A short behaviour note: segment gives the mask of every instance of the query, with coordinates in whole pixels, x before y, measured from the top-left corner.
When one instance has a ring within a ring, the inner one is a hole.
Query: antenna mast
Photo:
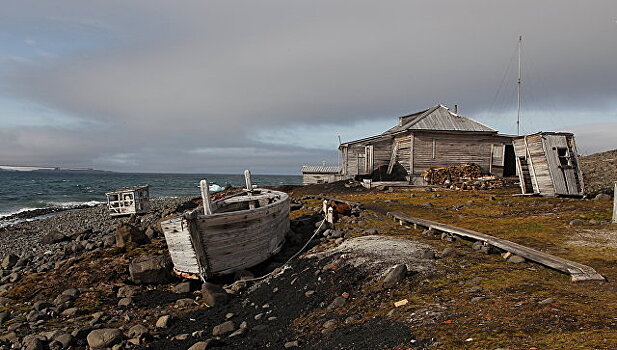
[[[521,52],[522,40],[522,36],[519,36],[518,47],[518,70],[517,91],[517,101],[518,105],[517,116],[517,135],[520,136],[520,122],[521,100]]]

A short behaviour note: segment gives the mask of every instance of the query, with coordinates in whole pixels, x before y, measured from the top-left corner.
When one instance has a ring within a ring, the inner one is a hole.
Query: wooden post
[[[614,187],[613,200],[614,198],[613,212],[612,221],[613,223],[617,223],[617,183],[615,183]]]
[[[212,208],[209,190],[209,185],[207,180],[201,180],[200,183],[201,194],[203,203],[204,213],[206,215],[211,215],[212,213]]]
[[[410,157],[409,169],[410,180],[414,173],[414,146],[415,138],[413,132],[410,136]]]
[[[330,223],[330,224],[334,224],[334,216],[333,211],[334,211],[332,207],[329,207],[327,211],[326,221]]]
[[[244,173],[245,178],[246,188],[250,196],[251,192],[252,194],[253,186],[252,188],[251,174],[249,170],[245,170]]]
[[[322,204],[322,211],[325,213],[323,214],[327,214],[328,206],[328,201],[326,200],[324,200]]]

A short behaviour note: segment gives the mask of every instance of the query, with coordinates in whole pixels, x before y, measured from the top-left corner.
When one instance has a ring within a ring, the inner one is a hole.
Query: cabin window
[[[571,163],[571,159],[568,153],[568,149],[564,147],[558,147],[557,150],[556,148],[559,161],[561,167],[567,167],[572,165]]]

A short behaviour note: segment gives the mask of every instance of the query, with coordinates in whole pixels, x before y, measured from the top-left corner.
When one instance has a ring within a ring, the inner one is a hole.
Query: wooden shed
[[[565,195],[580,196],[584,194],[584,185],[582,173],[579,165],[577,151],[573,133],[555,132],[540,132],[535,134],[519,137],[513,141],[522,194],[537,194],[549,196]]]
[[[303,178],[303,185],[311,184],[328,183],[338,181],[342,179],[341,171],[341,167],[337,166],[308,166],[304,165],[306,166],[302,166],[301,170]]]
[[[135,186],[122,188],[106,193],[107,201],[107,205],[111,216],[115,216],[145,213],[150,210],[149,190],[149,185],[142,186]]]
[[[512,143],[513,136],[498,134],[498,131],[468,117],[463,116],[443,105],[438,105],[422,111],[399,117],[398,124],[382,134],[341,144],[339,149],[342,153],[342,175],[346,178],[372,177],[392,174],[396,170],[412,183],[423,183],[421,176],[423,171],[433,167],[455,166],[465,163],[474,163],[480,166],[485,173],[500,176],[514,176],[516,172],[515,158]]]

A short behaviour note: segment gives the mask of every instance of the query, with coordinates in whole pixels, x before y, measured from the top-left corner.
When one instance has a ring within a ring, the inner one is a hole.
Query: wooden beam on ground
[[[579,281],[594,280],[604,281],[606,279],[599,274],[591,267],[536,250],[519,244],[482,233],[432,221],[413,217],[400,212],[389,212],[388,214],[403,223],[410,223],[417,226],[421,226],[431,230],[443,232],[462,237],[469,238],[485,242],[485,243],[548,267],[561,271],[570,275],[573,282]]]

